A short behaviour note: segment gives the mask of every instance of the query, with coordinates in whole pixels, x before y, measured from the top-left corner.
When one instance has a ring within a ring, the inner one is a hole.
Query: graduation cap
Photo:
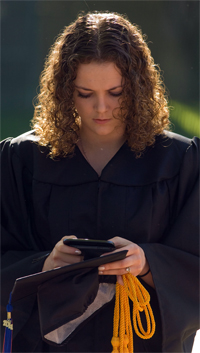
[[[16,279],[14,286],[10,295],[9,302],[7,306],[7,320],[4,320],[5,331],[3,352],[11,352],[12,331],[14,326],[12,322],[11,315],[12,307],[17,306],[20,301],[29,298],[35,294],[37,297],[41,335],[44,340],[48,340],[50,332],[53,332],[53,336],[60,342],[61,338],[56,337],[61,334],[58,329],[82,316],[86,312],[88,307],[94,302],[98,292],[101,279],[108,276],[98,276],[98,267],[106,263],[121,260],[126,257],[127,251],[121,251],[100,257],[87,260],[48,271],[34,274]],[[75,328],[78,327],[76,323]]]
[[[6,328],[3,352],[11,352],[11,341],[12,323],[11,314],[12,308],[17,302],[35,294],[37,294],[40,328],[42,338],[49,343],[62,345],[66,344],[71,335],[79,326],[84,321],[112,299],[115,294],[115,279],[112,285],[105,289],[107,276],[98,276],[98,267],[106,263],[122,260],[126,257],[127,251],[120,251],[111,254],[55,269],[19,278],[15,282],[7,308],[8,310],[8,317],[5,324]],[[130,316],[129,299],[133,300],[133,324],[135,331],[139,337],[146,339],[151,338],[155,331],[155,320],[150,305],[150,295],[135,276],[129,273],[123,276],[124,286],[116,283],[116,298],[114,316],[114,322],[113,337],[111,341],[113,348],[112,353],[133,352],[133,343],[132,324]],[[147,319],[147,331],[143,329],[140,317],[141,311],[144,311]]]

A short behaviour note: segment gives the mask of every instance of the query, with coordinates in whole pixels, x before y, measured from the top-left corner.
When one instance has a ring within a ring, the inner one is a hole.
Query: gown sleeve
[[[50,251],[42,250],[39,244],[35,240],[31,230],[29,211],[29,200],[27,196],[26,188],[31,188],[31,170],[23,164],[21,159],[17,154],[12,143],[12,139],[7,139],[1,143],[1,271],[2,288],[1,297],[2,320],[6,318],[6,306],[16,278],[17,278],[41,271],[45,259]],[[35,296],[29,301],[28,305],[18,302],[16,311],[13,309],[13,318],[15,325],[14,335],[16,335],[20,329],[24,324],[29,316],[35,301]],[[29,161],[31,166],[31,154],[29,154]],[[30,153],[27,149],[25,153]]]
[[[199,140],[195,137],[193,141],[186,152],[179,172],[179,176],[178,187],[176,187],[175,202],[171,210],[171,217],[172,221],[165,235],[162,243],[153,244],[140,244],[144,250],[150,266],[158,297],[162,321],[163,339],[163,352],[186,352],[191,351],[190,337],[199,329],[199,160]],[[173,191],[172,185],[169,185],[169,196]]]

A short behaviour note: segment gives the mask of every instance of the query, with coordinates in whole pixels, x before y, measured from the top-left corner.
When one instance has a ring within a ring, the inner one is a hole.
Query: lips
[[[100,124],[105,124],[111,120],[112,119],[93,119],[95,123]]]

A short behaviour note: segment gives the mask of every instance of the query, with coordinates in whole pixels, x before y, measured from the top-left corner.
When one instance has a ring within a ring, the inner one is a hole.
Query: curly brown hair
[[[78,16],[76,21],[65,28],[52,47],[45,63],[44,69],[40,78],[40,92],[37,97],[32,125],[39,140],[40,145],[49,147],[51,157],[62,157],[73,153],[75,145],[79,138],[78,114],[73,103],[74,82],[79,63],[102,62],[114,62],[121,72],[124,81],[122,96],[120,102],[121,118],[125,120],[127,144],[139,157],[146,147],[154,144],[156,135],[161,134],[169,125],[169,114],[165,89],[161,76],[159,67],[155,65],[150,51],[138,26],[132,24],[123,16],[116,13],[103,12],[96,12]]]

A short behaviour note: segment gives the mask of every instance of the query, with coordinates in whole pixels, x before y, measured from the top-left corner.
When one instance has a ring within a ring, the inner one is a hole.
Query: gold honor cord
[[[155,321],[153,313],[150,304],[150,296],[148,292],[136,277],[129,273],[122,276],[124,284],[122,287],[117,281],[116,286],[116,294],[114,314],[113,331],[113,336],[111,341],[113,348],[112,353],[133,353],[134,350],[133,345],[133,332],[130,314],[129,298],[133,303],[133,315],[132,319],[135,332],[140,338],[145,339],[149,339],[154,335],[155,331]],[[147,325],[147,330],[145,331],[142,324],[140,316],[140,312],[144,311],[145,313]]]

